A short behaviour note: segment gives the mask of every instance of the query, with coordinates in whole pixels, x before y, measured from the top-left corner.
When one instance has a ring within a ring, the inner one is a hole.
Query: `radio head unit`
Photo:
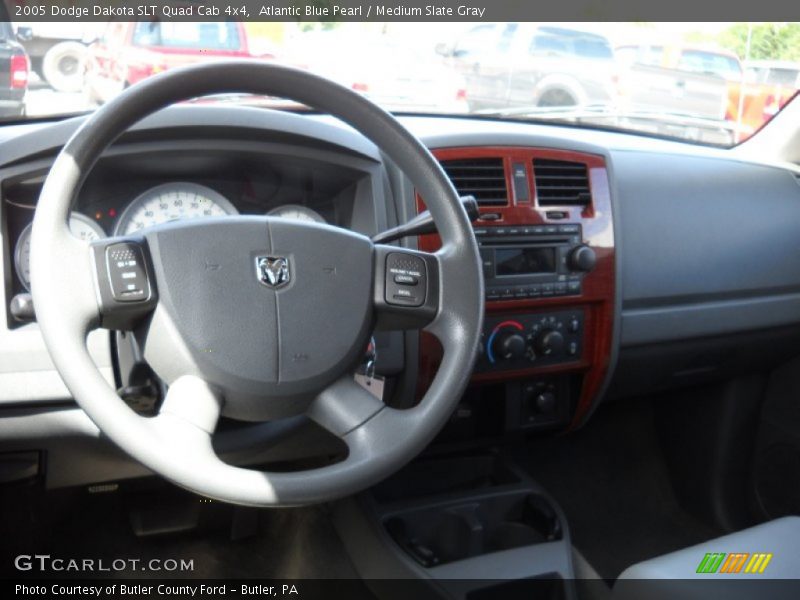
[[[595,251],[583,243],[581,224],[562,224],[556,225],[517,226],[476,228],[475,233],[479,246],[483,267],[487,300],[523,299],[530,298],[580,294],[583,276],[594,267],[596,260]]]

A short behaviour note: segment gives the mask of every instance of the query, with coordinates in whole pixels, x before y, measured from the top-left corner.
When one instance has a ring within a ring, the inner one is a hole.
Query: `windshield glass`
[[[328,77],[366,96],[392,112],[466,114],[487,118],[518,119],[617,129],[729,147],[753,134],[793,98],[800,84],[800,23],[476,23],[142,22],[113,21],[105,23],[11,23],[17,35],[13,37],[8,23],[0,23],[0,35],[28,56],[29,71],[26,84],[18,59],[12,78],[0,71],[0,82],[15,81],[20,106],[0,118],[40,117],[91,111],[132,85],[173,68],[200,62],[247,58],[294,66]],[[302,108],[279,99],[235,95],[202,100],[298,110]]]
[[[200,23],[142,22],[135,25],[132,40],[133,45],[146,47],[151,46],[192,50],[236,50],[241,46],[236,25],[232,23]]]

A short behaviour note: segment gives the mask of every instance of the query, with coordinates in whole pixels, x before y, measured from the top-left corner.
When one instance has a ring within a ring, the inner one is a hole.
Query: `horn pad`
[[[140,335],[146,360],[168,384],[184,374],[196,374],[218,388],[225,398],[224,415],[256,421],[301,413],[311,398],[353,366],[364,353],[372,323],[373,245],[367,237],[339,228],[266,217],[227,217],[171,223],[144,233],[151,253],[159,302],[146,331]]]

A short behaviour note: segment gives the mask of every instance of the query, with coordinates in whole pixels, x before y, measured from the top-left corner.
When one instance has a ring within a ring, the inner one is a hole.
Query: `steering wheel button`
[[[411,275],[402,274],[398,274],[394,276],[394,282],[402,285],[411,286],[416,286],[419,282],[418,277]]]
[[[113,298],[117,301],[124,302],[131,302],[147,300],[150,296],[150,292],[143,252],[138,244],[127,242],[122,242],[108,246],[105,253],[106,261],[106,271]]]
[[[420,258],[411,254],[400,252],[391,252],[386,257],[385,282],[385,299],[388,304],[413,307],[418,307],[424,304],[427,285],[427,275],[425,262]]]

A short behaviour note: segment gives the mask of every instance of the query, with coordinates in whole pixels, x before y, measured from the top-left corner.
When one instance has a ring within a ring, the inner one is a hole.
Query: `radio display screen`
[[[556,249],[552,247],[529,247],[525,248],[496,248],[496,275],[503,276],[523,275],[541,273],[554,273],[556,269]]]

